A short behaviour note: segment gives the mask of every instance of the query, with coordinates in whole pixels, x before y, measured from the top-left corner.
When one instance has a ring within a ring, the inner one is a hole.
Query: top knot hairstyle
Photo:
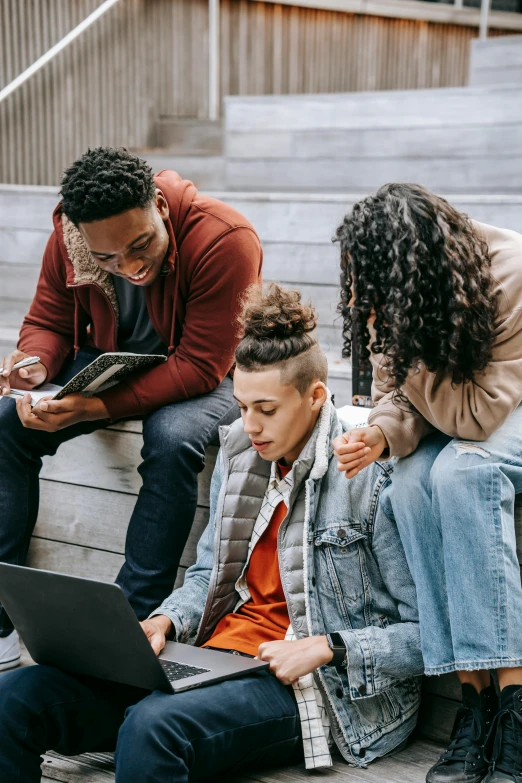
[[[415,184],[387,184],[375,194],[356,203],[337,230],[334,240],[341,244],[341,311],[344,321],[343,335],[344,341],[343,356],[350,357],[353,343],[361,359],[368,359],[370,338],[368,320],[375,311],[375,339],[370,347],[372,353],[383,353],[385,369],[399,390],[410,371],[422,361],[430,372],[449,374],[455,384],[471,381],[491,360],[494,331],[498,318],[498,299],[492,295],[491,261],[487,244],[475,230],[469,218],[455,209],[446,200]]]
[[[87,151],[65,171],[61,184],[62,209],[66,216],[76,225],[80,223],[89,223],[111,217],[137,207],[145,208],[154,200],[156,190],[151,167],[144,161],[123,148],[100,147]]]
[[[250,287],[245,294],[238,319],[241,341],[236,350],[236,365],[241,371],[252,372],[275,368],[280,370],[283,385],[294,385],[302,396],[315,379],[327,384],[327,360],[317,341],[315,330],[317,323],[317,313],[311,303],[302,303],[300,291],[287,289],[273,283],[265,289],[256,284]]]

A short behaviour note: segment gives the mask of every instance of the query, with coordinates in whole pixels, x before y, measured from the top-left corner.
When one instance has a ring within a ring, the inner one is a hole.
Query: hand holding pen
[[[5,395],[9,394],[11,390],[11,386],[25,390],[30,390],[41,384],[46,380],[47,374],[47,370],[40,360],[40,357],[28,355],[18,350],[16,350],[3,359],[0,371],[0,395]]]

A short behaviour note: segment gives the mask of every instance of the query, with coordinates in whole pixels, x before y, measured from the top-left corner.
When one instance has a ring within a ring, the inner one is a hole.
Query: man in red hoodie
[[[117,579],[140,619],[144,619],[171,591],[180,558],[193,521],[197,500],[197,475],[204,467],[205,450],[221,423],[229,423],[238,416],[230,375],[237,340],[235,320],[242,292],[260,278],[262,257],[259,240],[252,226],[237,212],[218,200],[200,195],[192,183],[170,170],[154,176],[148,164],[123,149],[99,148],[87,152],[64,173],[61,190],[62,200],[53,214],[54,230],[47,245],[35,297],[22,326],[17,350],[3,359],[0,392],[5,397],[11,386],[29,390],[47,380],[63,384],[101,352],[165,353],[168,361],[89,398],[74,394],[59,401],[42,402],[31,410],[29,394],[16,403],[11,399],[0,399],[0,494],[2,513],[0,520],[0,562],[23,563],[38,513],[38,484],[42,456],[54,454],[61,443],[124,418],[143,417],[142,485],[128,529],[124,564]],[[0,670],[19,664],[18,638],[4,610],[0,606]],[[40,363],[15,371],[12,366],[26,356],[40,356]]]

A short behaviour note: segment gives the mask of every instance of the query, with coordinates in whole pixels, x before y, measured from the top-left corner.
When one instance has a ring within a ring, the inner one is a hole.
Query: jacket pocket
[[[339,627],[339,619],[341,618],[345,628],[364,627],[365,606],[364,551],[366,536],[361,530],[345,525],[341,522],[333,526],[329,526],[316,531],[314,541],[317,581],[317,591],[326,627]]]
[[[420,698],[421,678],[412,677],[399,681],[381,694],[386,696],[392,713],[395,716],[408,714],[414,709],[418,709],[420,702]]]

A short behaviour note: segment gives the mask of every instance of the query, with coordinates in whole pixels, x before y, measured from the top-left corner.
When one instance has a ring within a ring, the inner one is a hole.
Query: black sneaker
[[[438,761],[429,771],[426,778],[427,783],[480,783],[488,773],[488,764],[484,755],[484,747],[489,730],[498,707],[498,701],[493,684],[478,694],[474,687],[468,684],[462,684],[463,703],[457,714],[448,748]]]
[[[518,685],[505,687],[501,693],[500,710],[494,718],[487,744],[490,757],[490,773],[486,779],[486,783],[498,783],[502,781],[510,781],[514,783],[522,783],[522,687]]]

